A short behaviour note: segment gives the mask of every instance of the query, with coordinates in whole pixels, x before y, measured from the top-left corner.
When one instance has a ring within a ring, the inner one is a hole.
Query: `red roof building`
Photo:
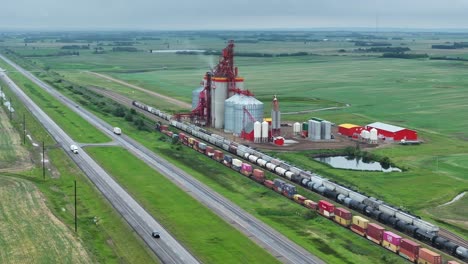
[[[338,133],[339,133],[345,136],[352,137],[358,137],[363,129],[365,129],[361,126],[360,126],[352,124],[347,124],[340,124],[338,127]]]
[[[418,135],[416,131],[405,128],[387,124],[379,122],[374,122],[376,123],[369,124],[366,126],[366,130],[369,130],[373,128],[377,129],[377,133],[379,138],[383,138],[387,140],[392,140],[396,141],[405,140],[418,140]]]

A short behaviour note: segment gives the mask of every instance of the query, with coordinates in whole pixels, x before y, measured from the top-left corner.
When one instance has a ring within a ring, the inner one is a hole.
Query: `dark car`
[[[160,238],[160,233],[155,231],[153,231],[151,235],[152,235],[152,237],[156,238]]]

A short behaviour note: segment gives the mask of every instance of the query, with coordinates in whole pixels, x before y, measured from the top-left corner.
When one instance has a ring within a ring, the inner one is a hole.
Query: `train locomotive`
[[[365,219],[357,218],[343,208],[335,212],[336,208],[325,201],[314,202],[301,195],[296,194],[296,186],[280,179],[267,180],[263,170],[254,168],[251,164],[241,161],[244,160],[330,199],[349,208],[359,212],[370,218],[394,228],[399,231],[446,252],[462,260],[468,259],[468,249],[438,235],[439,227],[434,225],[406,212],[402,211],[375,198],[367,196],[312,172],[303,170],[287,163],[244,145],[229,140],[195,125],[178,121],[169,114],[137,101],[132,101],[134,106],[151,113],[169,122],[172,126],[184,132],[176,133],[169,131],[165,125],[157,124],[157,129],[169,136],[223,164],[266,186],[308,208],[349,228],[355,233],[367,235],[369,223],[365,228],[358,223],[363,223]],[[396,253],[401,252],[394,245],[387,241],[384,247]],[[229,153],[226,154],[196,139],[201,139]],[[377,239],[382,246],[385,229],[381,232],[382,240]],[[396,239],[395,234],[386,234],[385,237],[391,237]],[[404,245],[413,243],[403,239]]]

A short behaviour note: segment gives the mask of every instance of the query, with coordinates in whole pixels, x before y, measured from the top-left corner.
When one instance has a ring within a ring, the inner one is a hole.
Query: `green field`
[[[277,260],[238,231],[190,196],[170,181],[124,149],[107,147],[108,148],[87,148],[86,151],[102,166],[111,174],[174,236],[203,262],[210,263],[276,263]]]
[[[8,119],[9,119],[6,108],[0,107],[0,168],[1,169],[9,168],[13,169],[22,168],[26,168],[31,166],[31,164],[28,160],[29,156],[27,150],[21,145],[22,141],[19,136],[11,125]]]
[[[0,177],[0,198],[2,202],[0,205],[0,248],[0,263],[94,263],[91,257],[83,246],[81,241],[59,220],[53,214],[47,207],[43,200],[43,196],[31,182],[24,180],[7,177]]]

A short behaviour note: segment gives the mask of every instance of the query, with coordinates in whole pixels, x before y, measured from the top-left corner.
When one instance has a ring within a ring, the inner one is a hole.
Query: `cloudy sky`
[[[468,0],[234,0],[230,1],[220,0],[78,0],[0,0],[0,29],[129,29],[136,30],[151,29],[155,30],[188,29],[260,29],[283,28],[320,28],[337,27],[342,28],[359,27],[378,28],[428,29],[459,28],[468,29]]]

